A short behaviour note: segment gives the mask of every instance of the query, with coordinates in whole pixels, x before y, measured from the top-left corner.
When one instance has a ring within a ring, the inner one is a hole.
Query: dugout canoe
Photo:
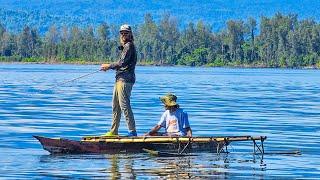
[[[50,138],[39,136],[34,136],[41,144],[43,148],[52,154],[70,154],[93,153],[119,154],[122,153],[135,153],[144,152],[145,149],[157,151],[180,153],[212,152],[217,153],[221,152],[223,148],[228,146],[230,143],[238,141],[259,141],[263,142],[266,138],[265,136],[254,137],[250,136],[238,136],[216,137],[169,137],[165,136],[131,137],[123,137],[119,136],[115,137],[91,136],[83,137],[80,141],[61,138]]]

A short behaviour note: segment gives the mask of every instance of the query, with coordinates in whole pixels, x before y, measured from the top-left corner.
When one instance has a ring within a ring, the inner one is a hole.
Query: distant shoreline
[[[307,69],[318,70],[319,68],[315,66],[295,67],[271,67],[260,65],[237,65],[217,66],[211,66],[207,65],[199,66],[194,66],[178,65],[166,64],[146,63],[137,63],[137,66],[148,66],[153,67],[151,66],[158,67],[194,67],[213,68],[237,68],[242,69],[240,68],[247,69],[252,69],[256,68],[265,69],[263,68],[270,69]],[[0,61],[0,64],[21,64],[19,65],[28,64],[33,64],[52,65],[99,65],[103,63],[111,63],[109,62],[62,62],[17,62],[11,61],[13,62],[8,62]]]

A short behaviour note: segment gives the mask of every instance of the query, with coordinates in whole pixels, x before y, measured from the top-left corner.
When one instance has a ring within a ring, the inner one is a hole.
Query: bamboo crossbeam
[[[240,141],[259,140],[264,140],[267,138],[264,136],[255,137],[249,136],[236,136],[216,137],[178,137],[158,136],[137,137],[119,137],[121,136],[115,137],[94,136],[88,136],[82,138],[81,142],[103,142],[124,143],[174,143],[179,142],[183,143],[188,142],[201,142],[205,143],[210,142],[225,142]]]

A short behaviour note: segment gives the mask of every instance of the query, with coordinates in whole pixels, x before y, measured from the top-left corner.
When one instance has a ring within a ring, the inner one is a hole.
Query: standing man
[[[130,99],[132,88],[135,82],[135,67],[137,60],[137,56],[135,47],[133,42],[134,40],[131,28],[129,25],[125,24],[120,27],[120,42],[121,44],[120,49],[122,50],[118,62],[109,64],[101,64],[101,70],[106,71],[110,69],[116,70],[116,81],[114,86],[112,102],[112,116],[113,114],[112,125],[110,131],[103,135],[106,136],[114,136],[118,135],[118,130],[120,122],[121,114],[122,113],[124,114],[129,132],[128,131],[128,136],[137,136],[135,122],[133,113],[131,107],[130,103]]]

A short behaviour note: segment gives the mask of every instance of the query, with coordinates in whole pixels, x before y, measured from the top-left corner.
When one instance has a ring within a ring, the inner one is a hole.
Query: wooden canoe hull
[[[70,154],[91,153],[105,153],[109,154],[128,153],[135,153],[144,152],[143,149],[147,149],[160,151],[171,152],[177,152],[185,147],[185,152],[199,152],[203,151],[208,152],[217,152],[217,146],[219,143],[213,142],[206,142],[192,143],[187,145],[188,142],[175,142],[177,143],[167,142],[162,143],[146,142],[123,143],[115,142],[89,142],[77,141],[66,139],[61,138],[57,139],[47,138],[46,137],[34,136],[35,138],[39,140],[45,150],[46,150],[52,154],[66,154],[66,153]],[[222,148],[222,142],[220,144],[221,148]]]
[[[52,154],[64,154],[99,153],[113,154],[124,153],[135,153],[144,152],[143,149],[148,149],[157,151],[172,152],[176,153],[183,152],[193,153],[198,152],[221,152],[219,151],[232,141],[225,138],[214,138],[210,137],[209,139],[198,137],[189,138],[169,137],[153,137],[149,138],[141,137],[136,137],[132,138],[124,137],[107,138],[96,136],[98,137],[85,137],[80,141],[78,141],[60,138],[50,138],[38,136],[33,136],[42,144],[43,148]],[[241,135],[242,139],[232,139],[235,141],[245,140],[250,140],[251,137],[247,136],[243,137]]]

